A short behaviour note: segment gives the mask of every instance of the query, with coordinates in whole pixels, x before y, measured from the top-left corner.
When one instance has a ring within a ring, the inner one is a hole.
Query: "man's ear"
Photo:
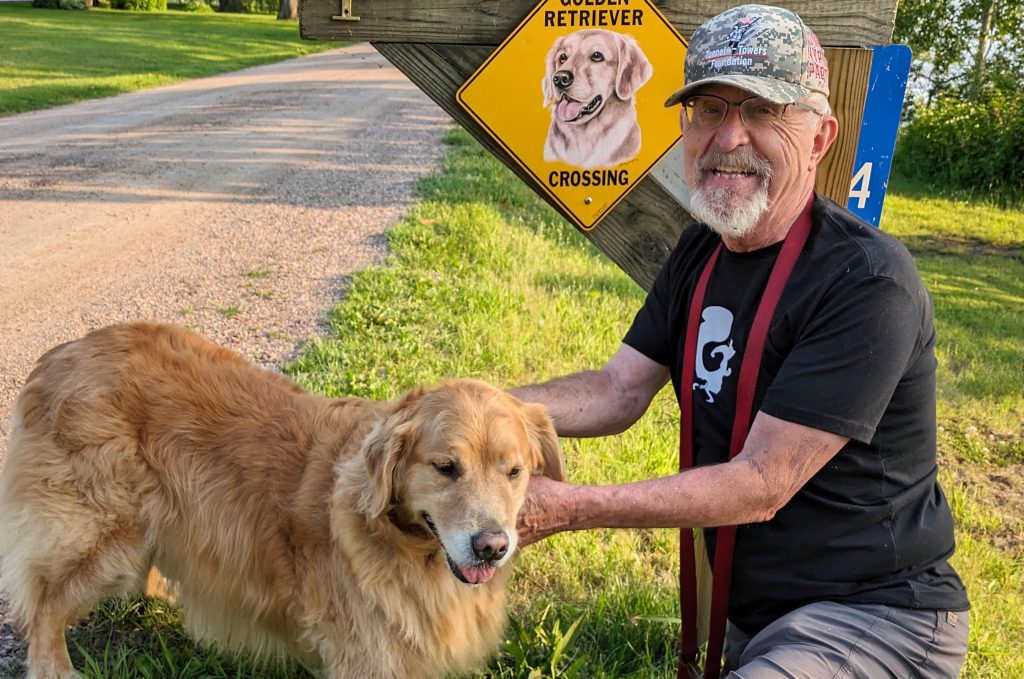
[[[829,149],[835,141],[838,135],[839,125],[838,120],[832,115],[822,116],[818,123],[811,151],[810,166],[809,168],[812,173],[817,171],[818,166]]]
[[[552,421],[546,409],[543,405],[532,403],[523,403],[527,421],[527,428],[534,454],[534,461],[532,473],[543,475],[557,481],[564,481],[564,464],[557,434]]]
[[[396,503],[395,488],[404,467],[404,461],[413,444],[415,427],[413,417],[423,390],[418,388],[402,397],[396,410],[380,422],[375,425],[364,441],[361,452],[366,470],[366,478],[355,504],[355,510],[371,518],[378,518],[387,512]]]

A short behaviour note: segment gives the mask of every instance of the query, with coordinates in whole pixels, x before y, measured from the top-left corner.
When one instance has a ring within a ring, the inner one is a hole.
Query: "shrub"
[[[898,149],[894,157],[895,169],[909,178],[921,180],[933,186],[977,196],[985,195],[999,203],[1019,204],[1024,198],[1024,108],[1019,101],[995,94],[983,101],[969,102],[946,96],[933,107],[918,110],[914,119],[901,131]]]
[[[111,0],[111,9],[135,11],[165,11],[167,8],[167,0]]]
[[[33,0],[32,5],[38,8],[58,9],[69,10],[84,10],[88,8],[85,0]]]
[[[210,14],[215,13],[213,9],[208,3],[203,0],[188,0],[182,7],[183,11],[205,14]]]

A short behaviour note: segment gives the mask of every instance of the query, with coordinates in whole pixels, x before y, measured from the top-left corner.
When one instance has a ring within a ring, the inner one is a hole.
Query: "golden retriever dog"
[[[585,29],[557,38],[546,57],[546,72],[541,85],[545,107],[551,106],[551,121],[544,148],[544,159],[549,162],[560,161],[583,168],[610,167],[632,160],[641,147],[641,133],[635,107],[635,93],[653,74],[653,67],[633,37],[602,29]]]
[[[505,624],[504,589],[517,539],[515,525],[531,473],[563,476],[557,438],[543,406],[526,404],[483,382],[453,379],[432,389],[417,388],[390,402],[317,396],[187,331],[164,325],[142,323],[108,327],[48,351],[39,361],[17,401],[14,427],[0,481],[0,566],[16,623],[28,642],[29,679],[76,678],[65,643],[65,628],[104,597],[143,590],[151,567],[168,579],[191,633],[222,648],[292,656],[327,679],[405,679],[468,672],[496,650]]]

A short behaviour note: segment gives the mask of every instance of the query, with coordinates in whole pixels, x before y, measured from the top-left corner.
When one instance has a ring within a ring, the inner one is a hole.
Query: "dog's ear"
[[[546,56],[545,67],[545,74],[541,84],[543,97],[543,107],[546,108],[555,100],[557,96],[553,82],[553,78],[555,71],[554,63],[561,48],[564,38],[560,37],[554,43]]]
[[[530,403],[523,403],[526,416],[528,433],[530,437],[534,452],[534,466],[533,473],[543,475],[554,480],[560,481],[564,480],[564,466],[558,438],[555,428],[546,408],[542,404]]]
[[[377,518],[388,512],[395,502],[394,490],[408,452],[413,444],[415,428],[414,413],[423,393],[423,389],[414,389],[401,398],[395,411],[376,424],[363,442],[362,453],[366,469],[366,478],[355,504],[356,511],[371,518]]]
[[[615,90],[617,97],[626,100],[632,97],[639,88],[648,81],[653,74],[653,67],[635,39],[631,36],[623,34],[617,34],[619,56]]]

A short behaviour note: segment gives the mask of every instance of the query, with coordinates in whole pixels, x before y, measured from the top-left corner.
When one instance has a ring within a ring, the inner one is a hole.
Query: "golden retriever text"
[[[596,28],[622,26],[640,26],[643,22],[643,9],[625,9],[629,4],[629,0],[561,0],[561,5],[567,7],[596,7],[601,9],[580,9],[544,10],[544,27],[587,27]],[[608,9],[604,7],[624,7],[620,9]]]

